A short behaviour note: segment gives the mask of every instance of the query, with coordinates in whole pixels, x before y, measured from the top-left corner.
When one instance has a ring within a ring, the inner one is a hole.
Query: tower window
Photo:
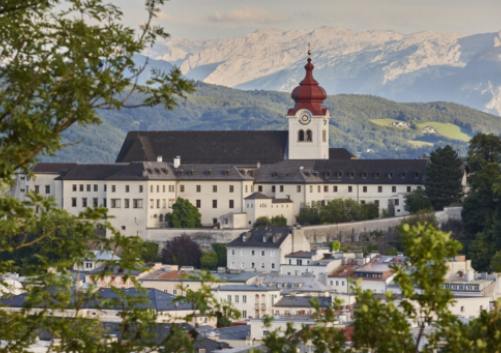
[[[307,130],[306,133],[306,141],[308,142],[312,142],[312,132],[311,130]]]
[[[304,130],[299,130],[298,133],[298,141],[301,142],[305,141],[305,134]]]
[[[322,141],[325,143],[327,139],[327,133],[325,129],[323,130],[322,131]]]

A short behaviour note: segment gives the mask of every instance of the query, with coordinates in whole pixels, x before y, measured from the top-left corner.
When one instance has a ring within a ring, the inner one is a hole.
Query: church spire
[[[306,72],[304,78],[296,88],[292,92],[291,96],[295,102],[294,108],[288,110],[288,115],[290,116],[295,114],[299,109],[307,109],[314,115],[326,115],[327,110],[322,103],[328,97],[325,91],[314,78],[313,74],[314,66],[312,63],[311,54],[311,48],[309,43],[308,45],[307,58],[307,62],[304,67]]]

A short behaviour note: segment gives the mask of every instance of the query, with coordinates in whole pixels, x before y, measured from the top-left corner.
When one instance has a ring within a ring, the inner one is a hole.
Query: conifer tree
[[[464,176],[463,164],[456,151],[448,145],[442,148],[438,148],[430,154],[430,161],[427,167],[425,183],[426,189],[426,193],[432,205],[435,210],[440,210],[449,205],[460,202],[463,194],[462,183],[463,174]]]

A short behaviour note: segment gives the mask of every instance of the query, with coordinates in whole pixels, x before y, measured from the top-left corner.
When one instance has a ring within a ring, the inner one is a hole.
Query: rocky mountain
[[[173,39],[159,45],[147,54],[157,60],[179,66],[187,77],[208,83],[249,90],[259,89],[289,92],[302,77],[307,44],[311,43],[317,78],[330,95],[343,93],[376,95],[398,101],[424,102],[429,101],[449,101],[473,107],[484,111],[501,115],[501,32],[463,36],[458,34],[426,32],[405,34],[389,31],[373,31],[359,32],[331,27],[323,27],[311,31],[301,30],[288,31],[276,30],[262,30],[240,37],[200,41],[190,41],[182,39]]]
[[[197,83],[196,91],[185,99],[179,101],[176,109],[169,111],[160,106],[116,111],[107,110],[100,112],[102,124],[85,127],[75,126],[63,134],[66,146],[56,155],[42,158],[53,161],[99,162],[113,162],[127,132],[133,130],[258,130],[287,129],[285,114],[293,102],[288,93],[269,91],[246,91],[201,83]],[[437,146],[449,144],[464,153],[469,138],[479,131],[501,134],[501,118],[456,104],[440,102],[428,103],[399,103],[374,96],[362,95],[337,95],[328,97],[326,104],[331,113],[330,141],[332,146],[346,148],[363,158],[380,158],[419,157]],[[133,95],[131,103],[141,98]]]

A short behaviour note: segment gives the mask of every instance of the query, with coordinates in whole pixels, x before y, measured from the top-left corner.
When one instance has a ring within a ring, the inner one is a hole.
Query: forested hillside
[[[196,92],[181,100],[175,110],[169,111],[160,106],[149,108],[125,109],[118,111],[101,111],[102,125],[88,127],[76,126],[64,135],[64,142],[68,145],[56,155],[44,157],[44,160],[91,162],[109,162],[113,161],[127,132],[133,130],[231,130],[286,129],[285,113],[292,104],[289,94],[269,91],[243,91],[224,87],[198,83]],[[364,158],[401,157],[417,157],[429,152],[434,146],[449,144],[463,152],[466,148],[466,140],[478,131],[501,134],[501,118],[456,104],[440,102],[428,103],[398,103],[373,96],[351,95],[338,95],[329,97],[326,103],[331,113],[331,145],[337,147],[345,147]],[[398,122],[407,122],[399,126]]]

